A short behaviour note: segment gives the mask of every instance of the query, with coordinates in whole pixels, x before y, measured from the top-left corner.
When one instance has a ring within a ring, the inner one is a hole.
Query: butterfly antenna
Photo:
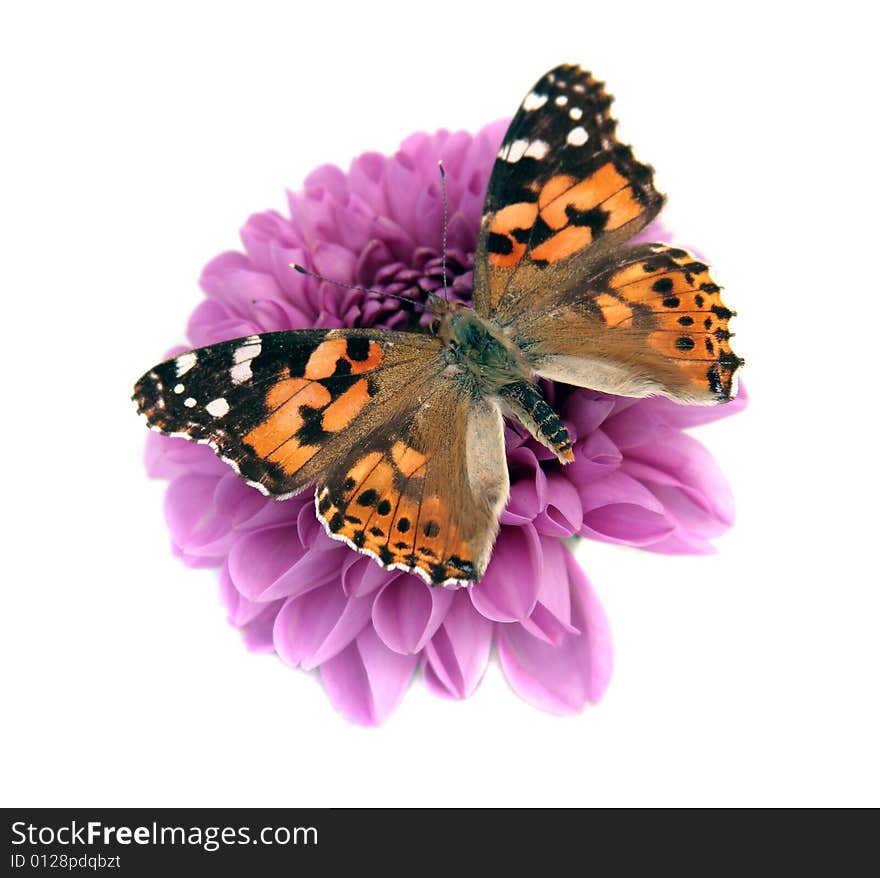
[[[426,310],[427,306],[423,303],[416,300],[387,292],[368,288],[331,279],[307,269],[299,264],[292,262],[288,265],[299,273],[343,288],[361,292],[372,295],[393,298],[413,307]]]
[[[449,301],[446,269],[447,255],[448,212],[448,205],[446,181],[446,172],[442,160],[438,161],[441,178],[442,201],[443,209],[442,236],[442,275],[444,294],[444,298]]]

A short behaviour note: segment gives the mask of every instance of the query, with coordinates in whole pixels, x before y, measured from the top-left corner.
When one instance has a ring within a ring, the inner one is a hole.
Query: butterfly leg
[[[537,440],[554,452],[562,463],[568,463],[574,460],[570,438],[566,428],[560,418],[547,403],[536,386],[525,380],[521,380],[503,386],[498,390],[498,394],[509,415],[523,424]]]

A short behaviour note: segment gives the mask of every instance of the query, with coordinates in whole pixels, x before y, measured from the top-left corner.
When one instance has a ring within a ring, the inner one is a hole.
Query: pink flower
[[[319,672],[332,703],[359,724],[380,724],[399,703],[419,665],[430,691],[452,698],[467,698],[477,687],[496,644],[501,668],[515,692],[536,706],[557,713],[572,713],[601,698],[611,674],[612,654],[608,623],[586,577],[561,539],[577,535],[669,553],[712,552],[711,540],[732,524],[734,503],[714,459],[682,429],[730,414],[744,407],[744,398],[718,408],[687,408],[659,399],[636,401],[544,382],[547,398],[563,417],[574,442],[575,462],[566,467],[518,427],[508,426],[506,437],[512,493],[488,570],[476,588],[430,588],[417,576],[387,570],[329,537],[315,517],[311,490],[286,502],[274,502],[246,485],[206,447],[151,433],[146,463],[150,475],[169,479],[165,511],[175,551],[188,565],[220,567],[221,590],[230,618],[252,650],[275,651],[289,665]],[[245,253],[223,253],[207,265],[200,281],[206,297],[190,318],[188,333],[192,347],[278,329],[371,325],[416,329],[421,315],[393,299],[373,297],[298,274],[289,267],[292,261],[332,278],[421,300],[441,286],[441,197],[437,161],[442,158],[447,172],[449,205],[448,269],[453,297],[470,301],[476,236],[488,177],[507,122],[498,122],[473,135],[463,132],[412,135],[391,158],[368,152],[353,161],[347,174],[334,166],[319,167],[306,179],[303,193],[289,195],[290,219],[270,211],[251,216],[241,233]],[[662,238],[654,227],[640,238]]]

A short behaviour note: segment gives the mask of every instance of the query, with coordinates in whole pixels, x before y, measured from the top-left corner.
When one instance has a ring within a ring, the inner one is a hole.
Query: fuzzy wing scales
[[[503,316],[533,306],[554,283],[547,267],[579,268],[599,254],[624,243],[657,215],[665,199],[653,186],[653,169],[634,158],[631,148],[615,139],[616,122],[609,113],[612,98],[589,72],[572,65],[562,65],[546,73],[524,98],[507,132],[492,171],[485,204],[475,264],[475,308],[484,316]]]
[[[435,368],[439,345],[431,336],[376,330],[304,330],[262,334],[221,343],[186,353],[150,369],[136,384],[133,399],[154,430],[210,445],[249,483],[271,497],[287,497],[305,488],[340,454],[383,421],[387,404],[410,385],[412,374]]]

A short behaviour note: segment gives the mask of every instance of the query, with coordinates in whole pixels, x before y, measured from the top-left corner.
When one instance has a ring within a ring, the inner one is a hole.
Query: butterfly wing
[[[152,429],[211,445],[250,484],[268,495],[283,498],[299,492],[360,439],[385,420],[389,402],[406,389],[414,373],[430,369],[437,359],[440,343],[431,336],[386,330],[307,330],[270,333],[224,342],[189,352],[156,366],[142,377],[135,386],[134,401]]]
[[[706,266],[682,249],[659,244],[625,245],[657,215],[665,199],[654,189],[652,168],[636,161],[630,148],[615,140],[615,122],[608,113],[611,101],[600,82],[578,67],[563,64],[543,76],[524,99],[504,139],[490,180],[475,263],[475,308],[501,325],[522,349],[537,375],[626,396],[664,395],[686,404],[723,402],[735,396],[735,375],[742,362],[730,349],[728,321],[733,312],[726,308]]]
[[[501,415],[496,403],[475,398],[446,370],[441,342],[429,335],[378,330],[343,329],[290,331],[251,336],[185,353],[150,370],[136,384],[134,398],[152,429],[211,445],[250,484],[271,496],[284,499],[316,481],[318,514],[331,535],[376,558],[384,566],[412,570],[434,583],[477,580],[486,567],[509,490]]]
[[[503,419],[496,402],[471,396],[454,377],[435,377],[414,383],[400,401],[394,416],[344,456],[320,478],[316,494],[317,509],[330,534],[371,555],[386,566],[414,571],[433,584],[478,581],[487,566],[498,527],[498,518],[509,497],[509,482],[504,448]]]
[[[583,273],[586,265],[626,242],[656,216],[665,199],[653,187],[651,168],[635,160],[630,148],[618,142],[609,109],[612,99],[590,73],[572,65],[561,65],[543,76],[524,99],[506,134],[490,178],[475,261],[475,309],[504,323],[505,317],[535,306],[544,294],[553,290],[560,275]]]
[[[658,394],[689,404],[710,404],[728,401],[736,395],[736,374],[743,361],[731,351],[728,321],[734,313],[726,307],[706,265],[684,250],[661,244],[639,244],[616,251],[583,277],[569,278],[539,310],[522,314],[508,327],[536,373],[546,378],[617,394],[636,397]]]

